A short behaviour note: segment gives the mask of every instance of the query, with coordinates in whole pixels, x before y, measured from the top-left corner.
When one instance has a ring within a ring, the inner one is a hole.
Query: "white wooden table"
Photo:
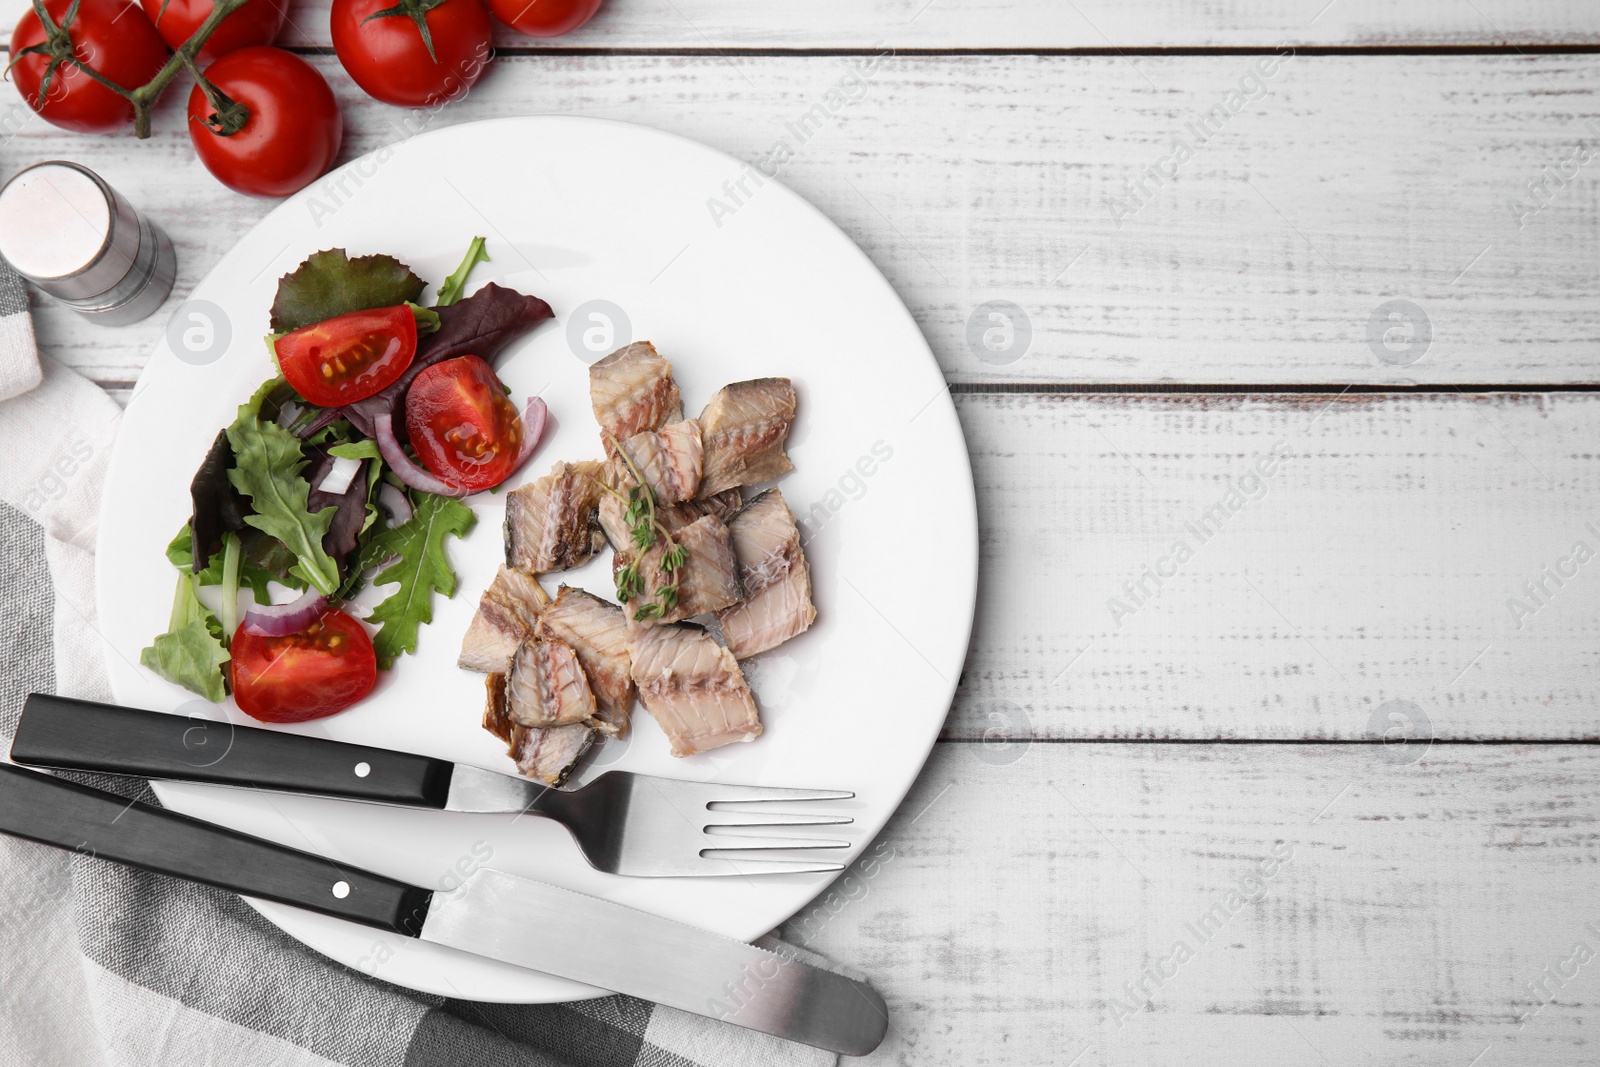
[[[294,9],[290,43],[328,75],[346,110],[346,159],[425,127],[525,112],[611,116],[671,129],[752,161],[866,57],[883,57],[783,170],[782,178],[843,226],[883,269],[916,315],[947,374],[968,435],[982,504],[983,583],[976,632],[945,738],[883,839],[787,935],[868,970],[894,1009],[894,1030],[874,1062],[922,1064],[1580,1064],[1600,1037],[1600,844],[1600,563],[1572,557],[1577,542],[1600,552],[1600,194],[1600,60],[1600,8],[1591,0],[1123,0],[821,0],[800,6],[732,0],[616,0],[583,32],[543,47],[512,37],[471,99],[419,121],[364,98],[330,56],[325,10],[312,0]],[[3,170],[57,155],[82,160],[149,211],[178,242],[184,293],[269,206],[225,192],[194,160],[172,96],[151,141],[70,136],[13,112]],[[166,316],[127,330],[101,330],[41,299],[35,319],[45,351],[125,397]],[[968,344],[969,321],[991,300],[1013,304],[1009,351]],[[1410,716],[1411,745],[1375,743],[1397,708]]]

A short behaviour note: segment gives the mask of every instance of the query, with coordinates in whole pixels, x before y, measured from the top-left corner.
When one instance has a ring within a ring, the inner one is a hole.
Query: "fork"
[[[711,876],[832,872],[844,869],[842,863],[790,856],[790,852],[849,848],[848,841],[802,837],[749,836],[714,831],[850,824],[853,818],[842,814],[727,810],[720,805],[850,799],[854,792],[690,782],[623,771],[608,771],[579,789],[560,790],[532,780],[436,758],[205,719],[152,712],[42,694],[28,696],[11,746],[11,760],[25,765],[254,788],[445,811],[531,815],[552,819],[566,826],[590,865],[603,872],[634,877]]]

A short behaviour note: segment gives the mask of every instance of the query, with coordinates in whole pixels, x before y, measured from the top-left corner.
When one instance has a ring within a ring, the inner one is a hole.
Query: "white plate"
[[[536,478],[556,460],[601,456],[587,394],[587,363],[631,339],[651,339],[672,362],[690,415],[726,382],[776,374],[794,378],[802,403],[789,450],[797,468],[780,486],[806,525],[818,620],[810,632],[747,665],[767,732],[754,742],[675,760],[651,717],[640,709],[632,742],[601,751],[601,765],[689,779],[853,789],[850,859],[875,837],[909,789],[939,732],[963,663],[975,600],[978,532],[968,454],[941,373],[911,316],[866,255],[814,208],[772,180],[754,185],[733,214],[715,218],[707,204],[749,173],[744,164],[697,143],[635,125],[576,118],[518,118],[460,125],[426,134],[352,162],[276,209],[225,255],[190,297],[221,308],[232,340],[216,361],[195,366],[158,344],[125,415],[108,479],[98,542],[98,601],[113,693],[128,705],[250,723],[231,703],[218,709],[137,666],[139,650],[165,629],[175,578],[162,550],[188,516],[187,484],[215,434],[272,369],[262,344],[277,278],[319,248],[392,253],[434,284],[454,268],[472,235],[486,235],[492,260],[473,275],[473,288],[491,279],[546,298],[558,315],[504,355],[498,370],[515,395],[543,394],[557,426],[524,475]],[[455,871],[485,863],[748,940],[779,926],[827,886],[829,875],[698,879],[626,879],[593,871],[559,825],[540,819],[432,813],[215,787],[163,784],[156,791],[170,808],[421,885],[450,889]],[[481,728],[482,678],[453,666],[463,632],[502,555],[503,498],[482,493],[469,500],[480,521],[469,536],[448,546],[461,581],[454,599],[436,598],[434,622],[368,700],[346,713],[286,729],[512,771],[501,745]],[[252,901],[270,921],[332,959],[401,985],[439,995],[486,1001],[547,1002],[597,995],[592,988],[279,905]],[[588,359],[568,346],[575,310],[595,299],[624,308],[632,330],[596,335]],[[609,552],[573,581],[609,596]]]

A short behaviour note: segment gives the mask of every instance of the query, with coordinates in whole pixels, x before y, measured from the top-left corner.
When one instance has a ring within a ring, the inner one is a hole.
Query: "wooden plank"
[[[1103,57],[889,57],[860,74],[865,58],[563,56],[503,58],[468,100],[428,116],[377,105],[352,87],[331,57],[317,57],[347,108],[346,159],[431,126],[538,110],[635,120],[699,139],[755,164],[815,105],[828,116],[782,169],[780,177],[844,227],[881,266],[917,317],[953,381],[1276,383],[1331,382],[1555,383],[1591,381],[1600,333],[1600,198],[1589,162],[1533,214],[1526,183],[1600,140],[1600,56],[1296,57],[1277,64],[1260,101],[1246,104],[1159,189],[1143,174],[1169,156],[1173,141],[1266,61],[1256,57],[1166,57],[1129,64]],[[236,196],[215,184],[194,159],[173,96],[150,143],[66,135],[30,118],[8,147],[16,163],[64,155],[96,167],[170,230],[180,250],[183,292],[270,206]],[[104,381],[133,378],[164,320],[116,331],[85,325],[60,307],[40,307],[40,333],[52,354]],[[988,301],[1010,301],[1032,340],[983,310]],[[1150,195],[1131,215],[1125,184],[1143,180]],[[827,113],[828,92],[844,84],[859,98]],[[1520,229],[1511,199],[1529,204]],[[707,241],[718,231],[708,207]]]
[[[1390,764],[1374,746],[1189,746],[1035,743],[1009,764],[988,763],[977,745],[940,745],[912,795],[860,863],[784,929],[785,937],[863,969],[889,1002],[893,1030],[869,1064],[957,1065],[1052,1064],[1099,1067],[1315,1064],[1568,1065],[1586,1061],[1599,1034],[1592,956],[1599,952],[1600,754],[1590,747],[1439,747],[1416,765]]]
[[[1197,5],[1176,0],[1078,0],[981,0],[959,3],[942,0],[829,0],[798,6],[730,0],[611,0],[588,26],[566,37],[542,41],[500,29],[498,45],[653,49],[772,48],[861,48],[884,42],[898,48],[982,49],[986,48],[1075,49],[1205,47],[1269,47],[1284,41],[1329,46],[1384,46],[1600,42],[1600,16],[1582,0],[1477,0],[1472,4],[1425,0],[1396,5],[1379,0],[1275,0]],[[327,45],[327,2],[314,0],[294,6],[285,43]]]
[[[948,733],[966,739],[1005,729],[1058,738],[1364,738],[1394,710],[1407,711],[1422,733],[1443,738],[1597,738],[1600,730],[1600,563],[1578,559],[1600,551],[1600,395],[1260,397],[1207,395],[1123,397],[959,396],[958,407],[973,459],[982,529],[980,597],[974,636]],[[852,515],[846,507],[817,536],[850,538]]]

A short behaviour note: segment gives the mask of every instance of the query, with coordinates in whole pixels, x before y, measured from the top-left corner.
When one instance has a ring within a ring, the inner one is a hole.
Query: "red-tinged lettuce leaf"
[[[308,497],[308,512],[317,513],[328,507],[336,508],[334,517],[323,537],[323,548],[335,561],[342,561],[356,549],[359,535],[367,526],[373,460],[360,459],[360,467],[344,494],[325,492],[317,487],[331,470],[334,457],[330,454],[322,457],[314,467],[309,482],[313,487]]]
[[[543,321],[553,318],[553,311],[544,300],[490,282],[455,304],[435,308],[440,320],[440,329],[420,342],[416,358],[401,378],[375,395],[340,410],[364,434],[372,435],[372,417],[383,412],[398,414],[411,383],[422,370],[444,360],[467,354],[477,355],[492,364],[506,347]],[[404,417],[395,417],[396,432],[403,432]]]
[[[407,266],[391,256],[379,254],[348,258],[345,249],[336,248],[313,253],[293,271],[280,279],[270,318],[271,330],[275,333],[287,332],[351,312],[416,302],[426,283]]]
[[[195,574],[205,570],[207,563],[220,549],[224,533],[244,528],[249,505],[230,482],[228,472],[234,465],[234,455],[225,429],[219,431],[199,469],[191,482],[192,516],[190,528],[199,551],[191,552],[190,568]]]

